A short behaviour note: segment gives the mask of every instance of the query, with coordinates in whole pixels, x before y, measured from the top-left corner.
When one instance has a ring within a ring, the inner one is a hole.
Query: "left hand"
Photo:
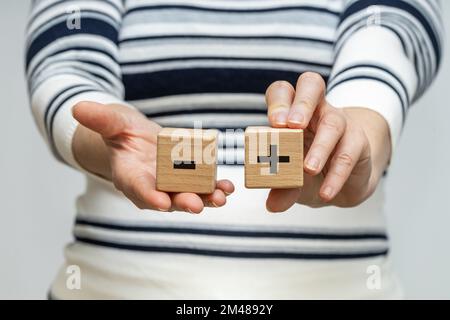
[[[321,76],[315,73],[308,72],[303,74],[299,77],[295,90],[291,84],[285,81],[278,81],[269,86],[266,92],[266,100],[268,108],[268,115],[271,126],[281,128],[286,127],[304,130],[305,155],[304,170],[304,186],[299,189],[271,189],[266,205],[267,209],[272,212],[281,212],[286,210],[296,203],[317,207],[332,205],[343,207],[350,207],[358,205],[368,198],[374,191],[386,167],[390,157],[390,142],[389,131],[386,121],[376,112],[363,108],[346,108],[338,109],[329,104],[325,98],[326,86]]]

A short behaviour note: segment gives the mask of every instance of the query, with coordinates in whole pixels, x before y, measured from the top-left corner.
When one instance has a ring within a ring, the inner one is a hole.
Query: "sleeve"
[[[32,5],[27,28],[26,59],[26,72],[32,112],[40,132],[50,147],[57,159],[76,168],[81,169],[75,160],[72,151],[72,139],[78,123],[72,116],[72,108],[78,101],[93,101],[101,103],[122,103],[124,96],[124,90],[118,58],[118,35],[121,25],[123,6],[121,0],[60,1],[48,0],[35,0]]]
[[[346,0],[340,19],[335,47],[335,60],[328,84],[328,99],[335,107],[356,106],[367,107],[381,114],[386,120],[390,128],[393,150],[397,143],[408,109],[426,90],[434,78],[439,68],[441,61],[443,41],[443,27],[440,2],[436,0]]]

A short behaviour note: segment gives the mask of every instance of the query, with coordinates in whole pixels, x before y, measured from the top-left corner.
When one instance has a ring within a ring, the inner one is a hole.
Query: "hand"
[[[305,156],[304,165],[304,187],[299,189],[277,190],[271,190],[266,205],[270,212],[281,212],[287,210],[295,203],[304,204],[313,207],[319,207],[327,205],[333,205],[341,207],[351,207],[360,204],[372,194],[390,158],[390,140],[388,127],[386,121],[377,113],[368,109],[360,108],[349,108],[337,109],[330,105],[325,99],[326,85],[321,76],[315,73],[305,73],[299,77],[295,90],[290,83],[283,81],[274,82],[266,91],[266,102],[268,106],[268,115],[271,126],[304,129]]]
[[[199,195],[192,193],[167,193],[156,190],[156,163],[157,135],[161,128],[158,124],[149,120],[137,110],[121,105],[114,104],[104,105],[92,102],[81,102],[73,107],[73,115],[81,124],[74,135],[73,148],[75,157],[81,166],[91,172],[112,181],[115,187],[119,190],[140,209],[150,209],[162,211],[170,211],[175,210],[193,213],[200,213],[205,206],[222,207],[226,202],[226,196],[234,192],[234,186],[230,181],[224,180],[218,181],[216,189],[211,195]]]

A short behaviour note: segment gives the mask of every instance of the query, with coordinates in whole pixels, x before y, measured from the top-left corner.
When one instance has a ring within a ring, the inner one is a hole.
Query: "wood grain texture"
[[[172,128],[165,128],[158,134],[157,149],[157,173],[156,184],[158,190],[168,192],[190,192],[202,194],[209,194],[215,191],[217,171],[217,131],[213,130],[188,129]]]
[[[247,188],[271,188],[275,189],[286,188],[298,188],[303,186],[303,131],[298,129],[279,129],[267,127],[248,127],[245,132],[245,184]]]

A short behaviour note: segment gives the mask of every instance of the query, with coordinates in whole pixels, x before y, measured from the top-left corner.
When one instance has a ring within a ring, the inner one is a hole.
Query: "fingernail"
[[[211,202],[212,205],[217,208],[219,207],[215,202]]]
[[[168,212],[168,209],[157,208],[157,210],[164,212]]]
[[[330,198],[333,196],[333,191],[332,187],[328,186],[326,186],[323,191],[322,193],[325,197],[329,199]]]
[[[286,125],[287,116],[286,113],[282,112],[278,112],[280,113],[276,114],[275,120],[276,124],[281,125]]]
[[[276,213],[270,209],[271,208],[266,208],[266,209],[269,214]]]
[[[289,120],[290,123],[298,124],[300,125],[304,123],[304,119],[305,119],[303,114],[299,112],[295,112],[290,115],[288,120]]]
[[[187,208],[186,210],[185,208],[185,211],[191,214],[195,214],[191,209]]]
[[[272,119],[274,123],[274,124],[278,125],[283,126],[287,124],[287,113],[282,111],[278,111],[272,115]]]
[[[307,168],[314,171],[318,170],[320,165],[320,161],[315,157],[309,157],[306,163]]]

